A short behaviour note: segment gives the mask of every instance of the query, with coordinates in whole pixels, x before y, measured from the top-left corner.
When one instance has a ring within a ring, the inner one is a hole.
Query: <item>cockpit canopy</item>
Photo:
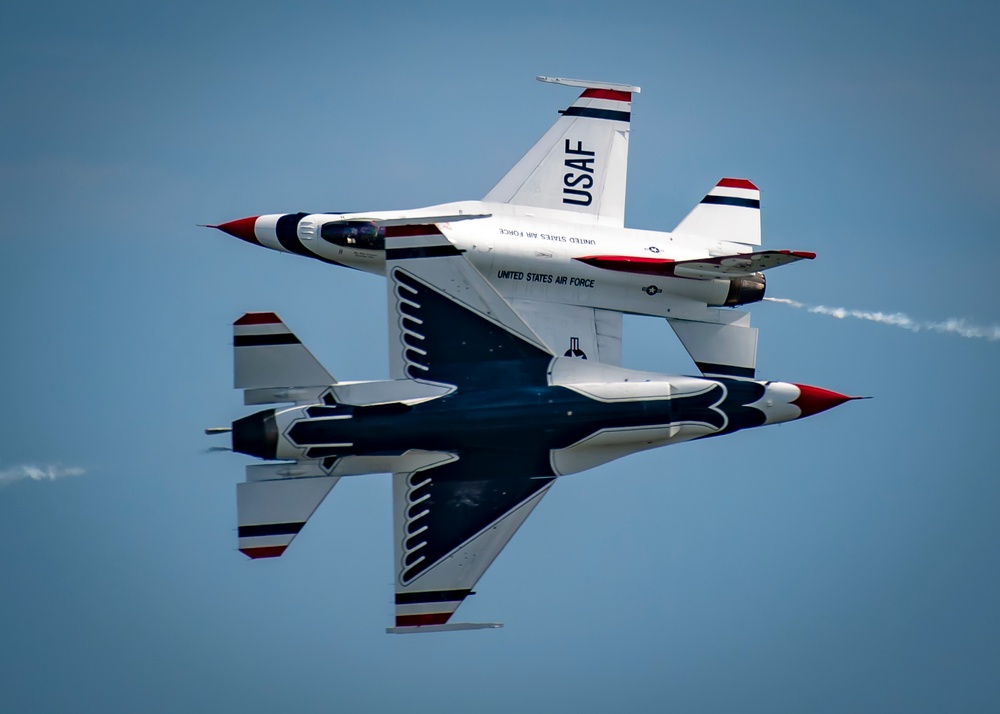
[[[332,222],[322,225],[320,233],[322,239],[337,246],[369,250],[385,251],[385,229],[372,222],[360,221],[348,221],[346,222]]]

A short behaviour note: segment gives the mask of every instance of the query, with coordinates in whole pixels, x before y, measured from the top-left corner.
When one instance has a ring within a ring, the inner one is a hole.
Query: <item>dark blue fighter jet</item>
[[[831,408],[852,398],[810,386],[750,379],[674,376],[634,371],[590,360],[578,349],[559,350],[545,343],[435,225],[412,225],[400,230],[386,247],[392,380],[376,382],[336,382],[274,313],[248,313],[234,323],[235,386],[244,390],[247,405],[276,405],[237,420],[232,425],[232,449],[266,461],[247,467],[247,480],[237,490],[240,550],[251,558],[280,557],[341,476],[385,472],[393,473],[396,621],[390,632],[422,632],[499,626],[492,623],[450,623],[450,618],[525,519],[560,476],[582,471],[641,450],[797,419]]]

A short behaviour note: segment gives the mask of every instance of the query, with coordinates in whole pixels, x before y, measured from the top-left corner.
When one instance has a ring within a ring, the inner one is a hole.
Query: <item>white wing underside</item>
[[[510,299],[511,304],[520,316],[557,356],[579,357],[617,366],[621,365],[623,318],[622,313],[582,306],[518,299]]]

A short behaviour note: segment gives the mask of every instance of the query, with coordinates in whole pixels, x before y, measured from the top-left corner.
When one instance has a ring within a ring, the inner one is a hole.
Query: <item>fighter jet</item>
[[[250,558],[273,558],[283,554],[339,479],[348,475],[392,472],[395,584],[395,622],[386,632],[407,633],[499,627],[499,623],[453,623],[450,619],[512,536],[559,478],[644,450],[802,418],[841,404],[852,397],[811,386],[738,377],[687,377],[634,371],[571,353],[556,352],[499,290],[484,277],[442,224],[409,224],[403,233],[386,232],[385,266],[388,287],[391,381],[337,382],[274,313],[247,313],[233,323],[235,387],[243,390],[246,405],[274,405],[234,421],[230,430],[233,450],[265,461],[247,467],[247,480],[237,486],[239,549]]]
[[[632,96],[641,90],[631,85],[538,76],[540,81],[584,90],[551,127],[482,200],[464,201],[415,209],[348,213],[296,213],[253,216],[211,226],[252,244],[381,275],[395,258],[412,255],[404,240],[427,225],[435,225],[445,239],[440,249],[459,251],[504,298],[551,352],[621,365],[622,313],[665,317],[704,376],[755,377],[758,330],[751,327],[749,313],[730,309],[761,300],[765,293],[764,270],[816,256],[810,251],[760,250],[760,191],[749,179],[722,178],[670,233],[624,228],[625,193]]]

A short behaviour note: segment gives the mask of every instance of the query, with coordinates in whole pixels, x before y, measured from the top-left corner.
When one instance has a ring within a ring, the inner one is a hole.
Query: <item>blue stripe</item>
[[[755,369],[751,367],[750,368],[716,363],[700,362],[696,362],[696,365],[703,374],[723,375],[753,379],[755,375]]]
[[[304,248],[300,242],[297,233],[297,227],[300,220],[308,214],[304,213],[297,213],[295,214],[285,214],[278,218],[275,228],[276,236],[280,245],[290,252],[309,257],[315,257],[314,254]]]
[[[561,113],[565,116],[575,116],[616,121],[630,122],[630,112],[624,111],[611,110],[572,106]]]
[[[707,204],[727,205],[750,208],[759,209],[760,205],[759,199],[750,199],[727,196],[706,195],[700,203]]]
[[[297,234],[297,227],[300,220],[310,214],[300,213],[283,215],[276,221],[275,231],[276,237],[280,245],[290,252],[334,265],[341,266],[342,264],[314,253],[302,245]]]
[[[386,250],[386,260],[389,261],[420,258],[441,257],[449,257],[461,255],[461,251],[452,244],[443,245],[403,248],[390,248]]]
[[[304,522],[298,522],[296,523],[282,523],[238,526],[238,536],[242,538],[247,537],[255,537],[285,535],[297,535],[305,524]]]
[[[262,346],[277,345],[300,344],[300,340],[292,333],[281,333],[277,334],[245,335],[234,335],[234,347],[243,347]]]
[[[459,602],[469,595],[474,594],[470,589],[458,589],[452,590],[396,593],[395,600],[395,605],[417,604],[446,602]]]

